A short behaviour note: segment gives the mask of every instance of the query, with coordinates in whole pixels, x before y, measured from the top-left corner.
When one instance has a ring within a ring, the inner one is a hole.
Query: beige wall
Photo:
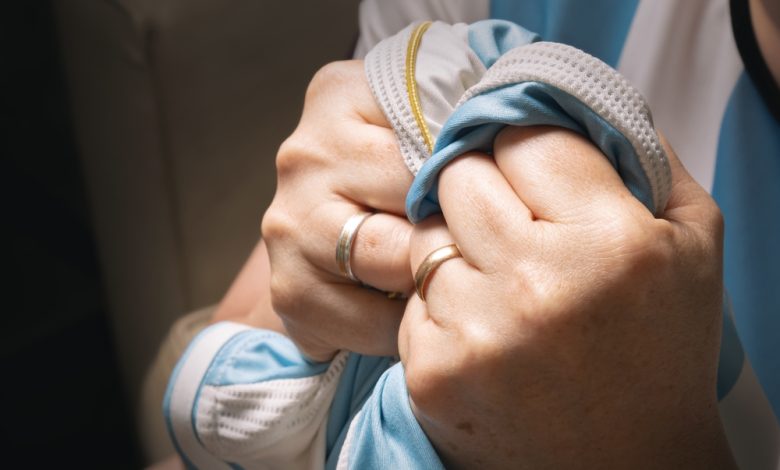
[[[212,0],[58,0],[56,7],[78,147],[87,184],[113,327],[127,393],[135,401],[142,377],[171,322],[186,312],[218,301],[259,236],[260,219],[274,192],[274,157],[279,143],[295,127],[307,81],[320,65],[349,55],[357,29],[357,0],[302,1]]]

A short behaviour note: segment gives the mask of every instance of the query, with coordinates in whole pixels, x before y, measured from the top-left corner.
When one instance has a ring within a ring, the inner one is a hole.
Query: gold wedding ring
[[[458,257],[463,257],[455,244],[451,244],[439,248],[428,254],[419,266],[415,275],[415,283],[416,291],[421,300],[425,301],[425,291],[430,275],[443,263],[448,260]]]
[[[350,217],[343,226],[339,235],[336,250],[336,260],[338,268],[341,274],[353,281],[360,283],[361,281],[354,275],[351,265],[351,256],[352,246],[358,231],[361,226],[372,213],[359,213]]]

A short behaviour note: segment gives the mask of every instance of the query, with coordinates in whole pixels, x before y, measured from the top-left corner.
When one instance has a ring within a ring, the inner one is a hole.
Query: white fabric
[[[450,25],[435,21],[422,36],[416,59],[415,81],[424,118],[434,144],[442,126],[465,91],[476,83],[485,72],[485,68],[468,43],[468,26],[464,24]],[[412,173],[416,174],[430,153],[412,110],[408,93],[405,74],[408,46],[412,32],[420,23],[410,25],[397,35],[379,43],[365,58],[365,68],[369,83],[374,94],[396,133],[403,160]]]
[[[666,156],[655,132],[650,112],[639,92],[623,77],[603,62],[571,46],[556,43],[540,42],[519,47],[507,52],[487,70],[469,46],[467,26],[462,24],[453,26],[435,21],[423,35],[417,55],[413,60],[416,65],[415,77],[423,115],[434,142],[444,122],[455,108],[472,97],[507,84],[529,81],[547,83],[578,99],[608,122],[630,141],[652,189],[653,205],[658,213],[664,209],[671,190],[671,171]],[[404,161],[415,176],[430,153],[414,115],[405,75],[409,41],[417,25],[411,25],[397,35],[381,42],[366,56],[365,69],[372,90],[397,135]]]
[[[244,469],[259,468],[320,469],[325,459],[325,444],[327,415],[348,356],[347,351],[342,351],[334,359],[325,373],[315,376],[291,379],[280,379],[257,383],[217,386],[207,385],[203,386],[198,404],[196,425],[199,438],[207,450],[224,460],[239,463]]]
[[[711,189],[714,176],[717,143],[721,120],[730,94],[743,67],[731,35],[722,33],[731,30],[728,0],[641,0],[622,51],[618,69],[644,96],[654,113],[655,126],[664,133],[692,176],[705,188]],[[434,1],[404,0],[365,0],[361,2],[359,18],[361,34],[355,56],[361,59],[376,44],[414,21],[439,20],[449,23],[472,22],[489,18],[489,0],[438,0]]]
[[[349,462],[355,430],[355,425],[361,421],[363,410],[361,409],[354,417],[350,423],[347,433],[338,458],[336,470],[349,470]]]
[[[400,150],[405,163],[412,173],[416,174],[423,160],[430,155],[424,139],[411,110],[409,96],[406,89],[405,72],[405,63],[407,46],[412,32],[418,24],[412,24],[394,36],[378,44],[365,58],[365,69],[369,84],[375,97],[385,113],[397,136]]]
[[[209,469],[221,469],[230,470],[229,466],[217,459],[205,450],[199,443],[192,424],[191,414],[202,380],[211,364],[213,359],[224,344],[237,334],[248,329],[248,326],[229,322],[225,322],[200,335],[190,347],[180,364],[171,393],[169,416],[174,437],[180,449],[189,461],[198,468]]]
[[[488,18],[489,14],[489,0],[363,0],[360,5],[359,14],[360,35],[354,58],[363,58],[376,44],[412,23],[428,20],[437,20],[452,24],[463,22],[469,23]]]
[[[454,109],[455,105],[466,90],[476,84],[484,74],[486,70],[479,58],[469,46],[468,25],[463,23],[451,25],[435,21],[424,34],[417,54],[415,78],[422,109],[429,131],[435,141],[443,125]]]
[[[175,452],[168,430],[163,412],[160,405],[163,401],[174,368],[196,335],[207,326],[217,306],[213,305],[190,313],[178,319],[171,327],[144,379],[140,404],[137,415],[140,424],[138,434],[143,446],[144,451],[150,462],[159,462]]]
[[[654,113],[656,127],[663,132],[690,173],[704,188],[711,189],[714,178],[716,153],[721,121],[729,98],[743,67],[732,36],[728,0],[642,0],[639,5],[624,46],[618,68],[644,95]]]

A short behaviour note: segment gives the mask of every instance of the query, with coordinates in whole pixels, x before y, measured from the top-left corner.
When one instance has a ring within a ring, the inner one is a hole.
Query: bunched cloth
[[[622,76],[601,61],[569,46],[539,41],[538,36],[510,22],[491,20],[473,24],[415,23],[377,45],[366,57],[365,69],[372,91],[396,133],[404,162],[415,177],[407,198],[407,216],[415,223],[438,211],[437,178],[443,166],[471,149],[491,153],[494,138],[504,126],[552,125],[570,129],[590,139],[605,155],[632,194],[654,214],[662,214],[669,196],[672,175],[644,99]],[[226,322],[207,327],[190,344],[171,376],[163,406],[169,433],[185,464],[190,468],[381,469],[444,469],[436,452],[411,411],[402,364],[392,357],[371,357],[341,350],[330,363],[315,363],[304,357],[289,338],[274,332]],[[765,461],[776,462],[778,428],[769,411],[766,419],[742,419],[746,403],[765,403],[737,336],[728,299],[724,299],[722,336],[717,385],[720,412],[725,426],[730,435],[751,435],[750,442],[731,447],[737,454],[768,456]]]
[[[487,20],[468,25],[424,22],[410,25],[398,34],[380,43],[366,57],[365,68],[371,89],[397,135],[404,160],[415,178],[407,198],[406,208],[409,219],[414,223],[438,211],[437,176],[445,165],[467,151],[475,150],[490,153],[497,133],[506,125],[521,126],[546,125],[563,127],[584,135],[603,152],[633,195],[655,214],[660,214],[665,207],[671,189],[671,174],[668,160],[654,128],[650,111],[643,97],[625,78],[602,61],[571,46],[540,41],[538,36],[513,23],[500,20]]]

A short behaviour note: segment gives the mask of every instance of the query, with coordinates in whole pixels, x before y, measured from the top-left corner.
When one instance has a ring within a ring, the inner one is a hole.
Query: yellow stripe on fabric
[[[416,58],[418,52],[422,37],[432,23],[430,21],[422,23],[416,27],[411,36],[408,45],[406,57],[405,77],[407,90],[413,115],[421,132],[430,155],[433,149],[433,140],[428,129],[421,106],[418,94],[415,76]]]

